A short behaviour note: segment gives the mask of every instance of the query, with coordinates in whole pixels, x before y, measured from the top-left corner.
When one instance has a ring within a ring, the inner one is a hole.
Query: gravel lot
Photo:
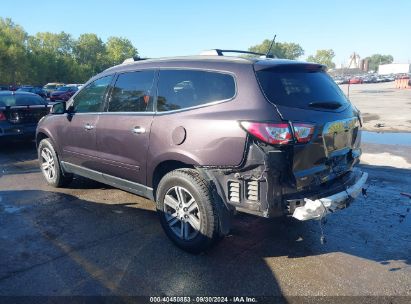
[[[162,231],[151,202],[133,195],[86,179],[78,178],[66,189],[56,189],[46,186],[39,171],[33,143],[0,143],[0,295],[97,295],[196,296],[200,295],[253,296],[273,295],[294,296],[411,296],[411,199],[400,193],[405,192],[411,193],[411,146],[363,144],[363,169],[369,173],[368,198],[361,197],[349,208],[330,216],[324,228],[327,240],[323,246],[320,242],[320,227],[318,222],[291,222],[280,220],[269,220],[243,215],[236,215],[231,235],[205,254],[194,256],[181,251],[171,244]],[[398,92],[388,87],[394,84],[351,85],[351,100],[367,115],[379,115],[378,119],[366,118],[366,128],[371,130],[376,122],[384,122],[387,130],[406,131],[410,128],[411,115],[400,106],[384,111],[382,104],[394,104],[384,95],[397,94],[396,104],[410,108],[410,90]],[[384,93],[360,93],[384,88]],[[392,113],[403,115],[401,119]],[[410,298],[401,298],[404,303]]]

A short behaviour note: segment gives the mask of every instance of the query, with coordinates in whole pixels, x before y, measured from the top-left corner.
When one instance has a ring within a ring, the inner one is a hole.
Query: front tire
[[[171,240],[175,244],[180,248],[188,252],[197,254],[205,250],[218,240],[220,235],[220,227],[219,222],[220,212],[216,202],[213,199],[212,192],[209,183],[203,179],[197,171],[193,169],[177,169],[165,175],[160,182],[157,189],[156,202],[161,224],[166,234]]]
[[[72,181],[72,174],[64,173],[62,169],[56,152],[51,142],[48,138],[44,138],[46,139],[41,140],[38,147],[38,157],[40,165],[40,168],[46,181],[49,185],[57,188],[62,187],[68,184]]]

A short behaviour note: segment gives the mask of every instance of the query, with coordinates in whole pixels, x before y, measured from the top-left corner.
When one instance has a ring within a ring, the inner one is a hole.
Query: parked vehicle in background
[[[38,122],[41,118],[49,113],[49,108],[45,100],[36,94],[23,91],[18,91],[14,92],[10,91],[0,91],[0,139],[34,139],[37,125]]]
[[[78,90],[77,86],[62,86],[64,87],[59,87],[56,91],[52,92],[50,96],[50,100],[51,102],[62,101],[66,101],[70,99],[70,97],[74,95]]]
[[[395,77],[396,78],[394,74],[389,74],[391,75],[385,75],[385,77],[388,83],[389,82],[395,81]]]
[[[64,86],[73,86],[79,88],[83,86],[85,84],[67,84]]]
[[[360,77],[352,77],[354,78],[350,78],[348,83],[351,84],[359,84],[363,83],[363,79]]]
[[[11,91],[15,91],[21,86],[17,85],[13,84],[15,85],[9,85],[9,90]]]
[[[344,84],[344,79],[342,78],[334,78],[335,83],[339,85],[342,84]]]
[[[367,75],[362,78],[363,79],[363,83],[376,83],[377,81],[377,76],[373,75]]]
[[[326,67],[318,64],[277,59],[212,56],[194,56],[132,62],[108,69],[88,81],[83,88],[67,102],[55,104],[51,113],[39,123],[36,140],[41,170],[47,183],[56,187],[67,185],[75,173],[154,200],[164,232],[179,247],[190,252],[198,253],[229,232],[231,216],[237,211],[264,217],[292,216],[299,220],[319,219],[327,214],[347,207],[355,196],[359,195],[368,175],[356,168],[360,156],[361,122],[358,111],[325,71]]]
[[[18,87],[17,91],[21,91],[33,93],[38,95],[45,99],[47,98],[47,94],[46,93],[41,87],[27,86],[23,86],[19,88]]]
[[[60,87],[64,86],[64,83],[47,83],[47,84],[43,86],[43,90],[45,90],[48,98],[49,97],[51,96],[49,95]]]

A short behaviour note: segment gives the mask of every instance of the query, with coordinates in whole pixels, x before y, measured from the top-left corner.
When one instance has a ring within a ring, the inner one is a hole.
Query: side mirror
[[[53,114],[63,114],[67,112],[66,109],[66,102],[60,102],[55,104],[54,104],[51,109],[50,113]]]

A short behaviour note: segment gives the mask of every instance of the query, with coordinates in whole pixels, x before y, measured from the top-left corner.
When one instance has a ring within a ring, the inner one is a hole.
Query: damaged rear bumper
[[[292,161],[290,148],[277,149],[270,147],[262,147],[252,142],[248,148],[248,152],[242,165],[237,168],[211,167],[196,167],[204,177],[212,183],[218,195],[229,210],[249,213],[255,215],[265,217],[292,216],[297,208],[304,206],[295,215],[303,219],[318,218],[322,215],[321,211],[330,212],[334,209],[342,208],[348,204],[350,200],[358,194],[367,178],[367,174],[362,172],[354,167],[359,161],[359,154],[352,150],[343,156],[346,160],[342,174],[336,175],[332,164],[324,165],[324,170],[311,173],[308,185],[304,185],[295,178],[292,167]],[[312,203],[306,204],[311,201],[316,202],[314,206],[319,203],[322,209],[314,208],[314,212],[317,216],[308,216],[309,211],[307,211]],[[325,201],[328,207],[322,207]],[[351,189],[348,193],[346,189]]]
[[[367,180],[368,174],[357,169],[355,169],[355,173],[358,174],[358,178],[356,182],[345,190],[330,196],[320,198],[313,200],[306,198],[302,199],[305,203],[304,205],[296,208],[293,213],[292,217],[302,221],[314,219],[320,219],[328,213],[330,213],[340,209],[344,209],[350,202],[362,192],[363,187]]]

